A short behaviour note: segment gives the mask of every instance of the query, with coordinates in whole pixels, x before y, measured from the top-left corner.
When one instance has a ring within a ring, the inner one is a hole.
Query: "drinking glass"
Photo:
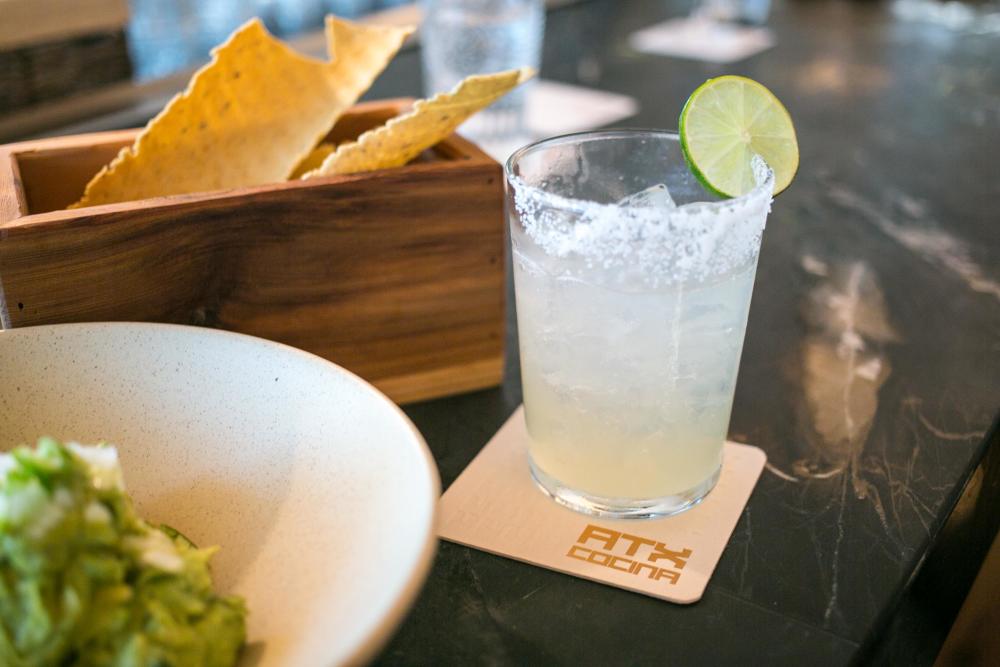
[[[465,77],[475,74],[485,74],[527,66],[539,69],[544,20],[544,4],[542,0],[423,0],[422,5],[424,15],[421,27],[421,45],[425,93],[429,97],[437,93],[449,91]],[[463,125],[462,133],[479,142],[496,145],[515,143],[519,146],[526,142],[524,111],[529,82],[508,93],[487,109],[479,112]]]
[[[751,25],[763,25],[767,23],[771,7],[771,0],[703,0],[694,10],[693,15],[710,21],[740,23]]]
[[[755,157],[756,187],[745,196],[722,200],[704,191],[685,163],[677,134],[658,131],[616,130],[576,134],[542,141],[518,150],[506,163],[506,200],[512,248],[524,405],[528,433],[530,471],[540,488],[558,502],[585,513],[618,518],[666,516],[695,505],[713,488],[719,476],[762,235],[773,191],[773,173]]]
[[[292,36],[310,29],[318,28],[323,25],[324,15],[327,10],[322,0],[281,0],[273,4],[273,15],[278,34]]]
[[[192,0],[175,0],[171,3],[160,0],[131,0],[127,29],[128,45],[135,78],[141,81],[152,80],[166,76],[208,57],[208,48],[203,46],[199,38],[200,29],[196,3]]]

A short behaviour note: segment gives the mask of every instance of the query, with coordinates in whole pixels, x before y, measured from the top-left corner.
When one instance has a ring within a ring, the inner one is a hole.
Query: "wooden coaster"
[[[677,603],[691,603],[700,599],[762,470],[767,456],[757,447],[726,442],[723,467],[718,484],[701,504],[676,516],[653,520],[609,520],[592,517],[567,509],[547,497],[531,480],[527,459],[527,435],[522,408],[518,409],[445,493],[440,502],[438,534],[443,539],[532,564]]]

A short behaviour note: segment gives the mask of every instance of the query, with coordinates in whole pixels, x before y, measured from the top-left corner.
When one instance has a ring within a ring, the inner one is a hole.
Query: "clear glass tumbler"
[[[422,0],[424,14],[421,26],[421,45],[425,94],[429,96],[450,90],[465,77],[475,74],[487,74],[527,66],[539,69],[544,22],[544,0]],[[499,146],[512,144],[523,145],[525,130],[524,108],[530,82],[512,91],[485,110],[478,113],[463,125],[462,133],[479,142]]]
[[[657,131],[617,130],[571,135],[537,142],[514,153],[506,164],[507,206],[512,247],[524,404],[529,436],[530,470],[539,486],[559,503],[590,514],[620,518],[667,516],[696,504],[713,488],[719,476],[761,240],[773,191],[773,174],[761,160],[755,159],[757,187],[742,197],[723,200],[704,191],[685,163],[677,134]]]
[[[707,20],[723,23],[739,23],[751,25],[763,25],[767,23],[771,6],[771,0],[702,0],[692,13],[693,16],[700,17]]]

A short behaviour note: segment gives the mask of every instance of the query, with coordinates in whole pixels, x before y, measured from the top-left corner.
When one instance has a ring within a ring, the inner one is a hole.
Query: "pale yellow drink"
[[[724,200],[707,193],[693,177],[682,156],[677,136],[665,132],[609,131],[552,139],[523,149],[508,161],[508,200],[524,403],[532,473],[541,488],[557,501],[581,511],[615,517],[661,516],[680,511],[701,500],[714,486],[720,472],[762,235],[773,188],[773,175],[761,161],[755,168],[758,186],[745,196]]]
[[[520,338],[523,395],[530,438],[530,454],[535,466],[564,485],[606,498],[658,498],[686,492],[712,477],[719,468],[728,425],[754,277],[755,262],[701,286],[681,288],[674,286],[643,292],[621,292],[572,279],[553,277],[518,251],[514,256]]]

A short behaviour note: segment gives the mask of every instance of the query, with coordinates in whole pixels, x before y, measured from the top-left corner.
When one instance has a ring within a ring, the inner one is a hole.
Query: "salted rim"
[[[519,176],[514,173],[514,166],[523,157],[537,150],[568,143],[581,143],[585,140],[597,140],[646,136],[680,143],[680,135],[676,132],[644,128],[622,128],[611,130],[585,131],[560,135],[539,140],[522,147],[509,156],[504,165],[505,178],[508,184],[530,197],[543,199],[558,207],[578,213],[639,208],[612,203],[606,203],[554,194],[536,186],[529,185]],[[680,205],[666,214],[668,218],[676,215],[687,207],[696,207],[700,210],[708,210],[721,209],[752,200],[766,193],[772,199],[775,179],[774,171],[765,163],[766,175],[754,188],[740,196],[714,201],[698,201]]]

